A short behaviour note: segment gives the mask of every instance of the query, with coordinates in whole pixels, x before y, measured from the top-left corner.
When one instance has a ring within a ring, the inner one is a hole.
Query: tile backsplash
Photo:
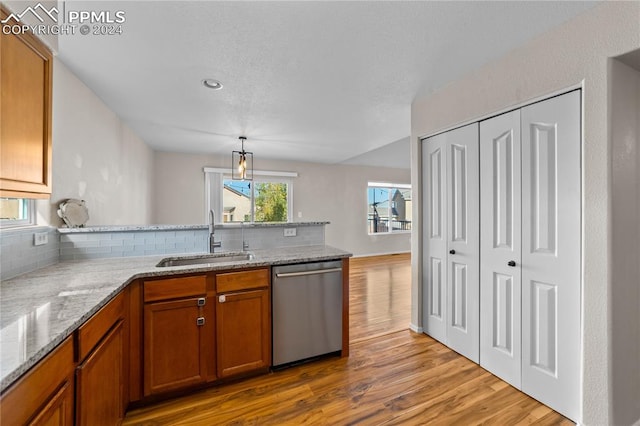
[[[5,280],[61,261],[72,260],[151,255],[200,253],[208,251],[209,238],[208,229],[201,227],[149,227],[139,226],[124,231],[122,227],[112,231],[107,227],[91,230],[59,231],[52,227],[42,227],[2,230],[0,234],[0,279]],[[319,245],[325,243],[325,223],[303,223],[305,224],[269,225],[262,225],[251,224],[244,227],[234,226],[215,227],[215,240],[222,242],[219,251],[241,251],[243,241],[248,244],[248,250],[298,246]],[[38,246],[34,246],[34,234],[47,232],[48,244]],[[284,236],[284,229],[295,228],[295,236]]]
[[[0,279],[3,280],[50,265],[58,263],[60,255],[60,236],[56,228],[50,227],[31,227],[33,228],[3,229],[0,233]],[[34,246],[34,233],[46,233],[48,241],[45,245]]]
[[[197,230],[180,230],[176,231],[147,231],[125,232],[95,232],[60,234],[60,260],[71,260],[153,255],[169,253],[192,253],[204,251],[207,246],[207,231]]]
[[[160,230],[150,230],[85,232],[64,233],[60,235],[60,260],[69,260],[168,254],[202,253],[208,251],[209,239],[208,229],[190,229]],[[324,244],[324,225],[297,226],[295,237],[284,237],[284,227],[263,226],[246,226],[244,230],[238,227],[215,228],[215,240],[222,242],[219,251],[242,251],[243,236],[249,250]]]

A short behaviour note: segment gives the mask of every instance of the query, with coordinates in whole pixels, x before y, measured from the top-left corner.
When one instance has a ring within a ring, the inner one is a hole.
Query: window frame
[[[36,226],[36,208],[35,199],[20,198],[8,197],[1,197],[4,198],[24,200],[26,201],[27,217],[24,219],[0,219],[0,229],[10,229],[15,228],[32,226]]]
[[[205,223],[209,223],[209,210],[215,211],[215,224],[234,223],[240,223],[240,221],[228,222],[224,222],[223,201],[224,180],[232,180],[232,174],[230,169],[206,167],[204,168],[205,178]],[[266,223],[264,222],[255,222],[255,183],[283,183],[287,185],[287,221],[278,223],[287,223],[292,222],[293,214],[293,186],[294,178],[298,176],[298,172],[265,171],[261,170],[254,170],[250,196],[251,206],[250,204],[251,221],[246,223]]]
[[[371,232],[369,213],[369,190],[373,188],[385,189],[388,190],[388,216],[387,222],[390,223],[392,205],[392,196],[395,192],[395,190],[407,190],[412,191],[411,184],[406,184],[383,182],[374,182],[370,181],[367,182],[366,195],[366,205],[367,217],[366,221],[367,235],[372,236],[407,234],[411,234],[411,229],[405,230],[393,230],[393,226],[387,226],[388,230],[384,232]]]

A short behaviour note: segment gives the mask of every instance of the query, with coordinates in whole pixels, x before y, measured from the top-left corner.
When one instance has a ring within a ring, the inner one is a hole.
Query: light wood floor
[[[572,423],[552,410],[518,391],[468,360],[427,336],[408,331],[410,304],[410,269],[408,256],[395,256],[387,258],[353,259],[351,267],[351,353],[348,359],[331,358],[235,383],[213,388],[173,400],[129,412],[124,425],[349,425],[467,425],[482,424],[513,425],[517,424],[568,425]],[[390,303],[384,295],[394,298]]]
[[[355,342],[396,331],[407,329],[410,323],[411,309],[411,278],[410,253],[387,256],[376,256],[350,259],[350,342]]]

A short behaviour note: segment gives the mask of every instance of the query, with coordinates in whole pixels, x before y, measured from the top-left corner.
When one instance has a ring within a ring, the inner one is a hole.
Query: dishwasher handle
[[[299,272],[281,273],[276,273],[276,277],[278,278],[295,277],[313,275],[323,274],[335,272],[341,272],[343,268],[332,268],[328,269],[322,269],[306,271]]]

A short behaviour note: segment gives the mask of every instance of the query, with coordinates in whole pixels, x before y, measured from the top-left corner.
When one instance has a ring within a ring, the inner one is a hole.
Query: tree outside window
[[[287,199],[287,184],[283,183],[255,183],[255,222],[286,222],[288,212]]]

